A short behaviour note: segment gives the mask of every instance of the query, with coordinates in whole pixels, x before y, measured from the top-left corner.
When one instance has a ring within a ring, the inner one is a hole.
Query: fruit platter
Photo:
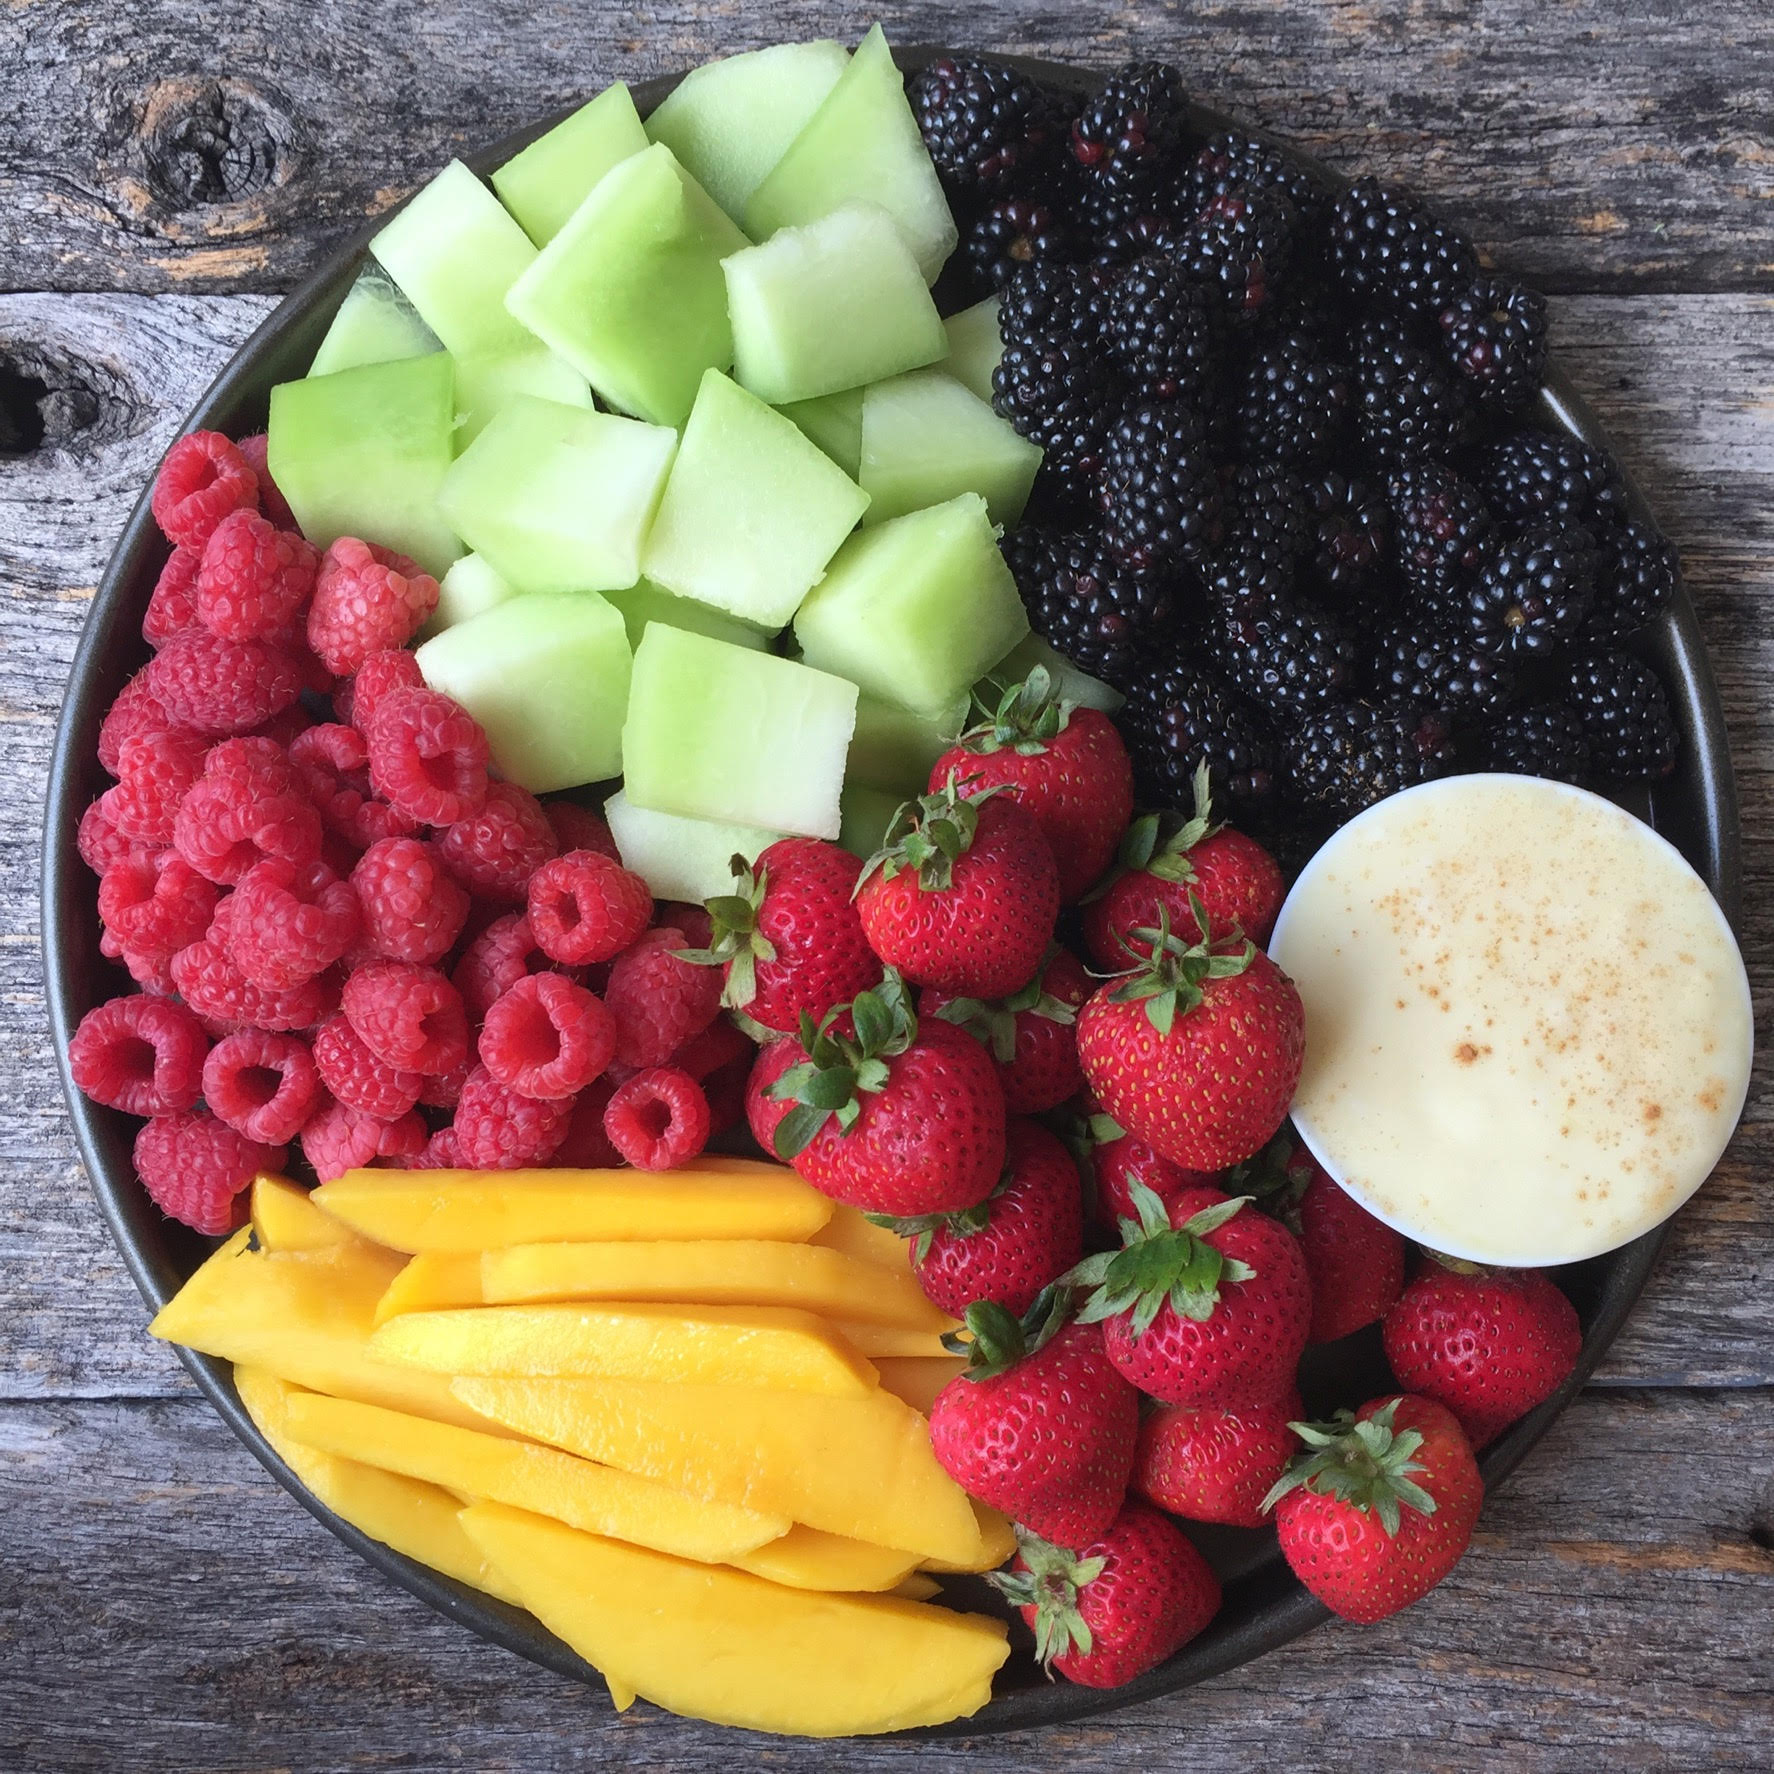
[[[1483,1505],[1595,1367],[1644,1284],[1667,1223],[1717,1162],[1747,1092],[1752,1019],[1735,941],[1738,821],[1715,689],[1674,550],[1547,353],[1547,306],[1402,184],[1342,177],[1200,105],[1161,63],[1093,73],[991,54],[893,49],[877,26],[856,45],[789,43],[624,87],[446,168],[275,311],[189,416],[131,519],[87,624],[58,737],[46,833],[45,942],[52,1019],[76,1130],[105,1215],[163,1338],[266,1468],[339,1536],[419,1597],[503,1647],[662,1711],[788,1736],[1016,1730],[1135,1702],[1205,1679],[1329,1619],[1376,1622],[1424,1597],[1460,1559]]]

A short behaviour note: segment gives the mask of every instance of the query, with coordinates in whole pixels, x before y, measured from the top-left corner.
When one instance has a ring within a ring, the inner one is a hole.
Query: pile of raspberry
[[[344,537],[321,549],[304,539],[267,469],[265,439],[196,432],[175,443],[155,480],[151,509],[171,548],[142,622],[152,657],[121,690],[99,729],[98,758],[115,780],[83,813],[77,848],[98,877],[103,950],[137,986],[87,1013],[69,1046],[74,1081],[94,1101],[145,1119],[133,1149],[140,1180],[165,1214],[214,1236],[243,1223],[252,1176],[285,1167],[295,1146],[321,1181],[362,1166],[500,1168],[681,1164],[742,1118],[752,1042],[720,1013],[721,973],[676,958],[710,939],[702,907],[654,902],[645,881],[624,867],[602,817],[566,799],[544,803],[493,769],[485,731],[458,702],[426,686],[409,645],[437,605],[438,583],[408,557]]]

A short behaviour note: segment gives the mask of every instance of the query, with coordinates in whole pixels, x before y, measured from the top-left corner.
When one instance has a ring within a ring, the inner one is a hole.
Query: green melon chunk
[[[657,584],[766,628],[779,628],[788,621],[868,506],[870,498],[788,419],[713,369],[705,376],[685,429],[643,557],[644,573]]]
[[[505,308],[506,292],[536,258],[536,248],[490,190],[460,161],[452,161],[370,240],[370,250],[446,348],[460,354],[497,354],[523,349],[535,343]]]
[[[885,836],[900,806],[907,797],[862,782],[850,781],[842,789],[839,845],[866,862],[883,847]]]
[[[839,796],[856,707],[856,685],[775,655],[752,651],[657,623],[649,626],[637,651],[628,717],[623,736],[626,792],[636,805],[655,811],[800,835],[835,838],[840,827]]]
[[[966,723],[971,698],[960,696],[948,707],[933,715],[905,709],[866,694],[859,696],[855,728],[846,762],[847,781],[898,792],[903,799],[924,793],[932,766],[955,742]]]
[[[645,879],[655,898],[696,903],[735,890],[730,859],[739,854],[749,863],[783,834],[757,828],[688,818],[637,807],[622,790],[605,801],[604,813],[624,865]]]
[[[590,409],[595,404],[588,384],[580,373],[544,345],[532,341],[525,350],[492,356],[462,355],[455,356],[458,423],[455,445],[459,453],[518,395],[530,395],[567,405]]]
[[[270,395],[268,466],[307,538],[321,547],[346,534],[405,553],[437,576],[463,551],[435,502],[453,456],[454,412],[453,366],[447,352],[435,353],[358,367],[278,385]]]
[[[760,398],[778,406],[856,387],[938,360],[948,347],[941,320],[905,243],[881,208],[858,202],[805,227],[784,229],[765,244],[736,253],[724,263],[731,317],[736,380]]]
[[[795,617],[794,632],[807,664],[851,679],[869,693],[898,706],[935,712],[949,706],[1028,632],[1027,618],[982,498],[972,493],[861,531],[844,545]]]
[[[941,367],[982,400],[990,403],[993,392],[993,372],[1001,358],[1003,349],[999,328],[1000,298],[995,295],[945,319],[944,323],[949,342],[948,353]]]
[[[367,364],[395,361],[436,352],[440,343],[395,285],[377,268],[370,268],[361,273],[345,296],[311,363],[309,375],[319,376]]]
[[[538,248],[552,238],[611,167],[647,148],[648,139],[626,84],[617,81],[500,167],[490,177],[495,191]]]
[[[853,201],[866,200],[887,208],[915,255],[927,283],[933,283],[957,240],[957,230],[882,29],[877,25],[870,30],[838,82],[751,197],[744,214],[747,231],[761,241],[780,228],[810,223]]]
[[[521,591],[599,591],[632,585],[639,576],[640,550],[662,492],[677,439],[670,429],[519,394],[492,420],[452,467],[438,493],[438,510],[464,540]]]
[[[843,75],[851,57],[835,40],[784,44],[727,58],[694,68],[649,116],[645,130],[653,141],[665,144],[730,216],[741,221],[749,198]]]
[[[481,556],[469,552],[455,561],[439,582],[439,599],[434,611],[421,632],[424,639],[472,618],[520,594]]]
[[[864,389],[855,388],[803,401],[788,403],[778,408],[853,481],[859,472],[861,453],[861,418]]]
[[[643,577],[633,586],[604,593],[622,613],[632,648],[637,648],[648,625],[655,621],[754,650],[766,650],[769,639],[765,632],[722,611],[662,589]]]
[[[486,729],[494,764],[508,778],[536,794],[611,778],[620,773],[622,732],[628,700],[632,657],[620,614],[601,595],[580,592],[516,597],[448,629],[419,647],[415,656],[427,684],[457,699]]]
[[[965,491],[984,496],[993,523],[1009,528],[1020,519],[1042,459],[1042,449],[1021,436],[986,403],[941,369],[929,368],[872,385],[863,397],[860,482],[872,501],[864,522],[872,523],[943,502]]]
[[[653,145],[611,169],[508,293],[509,311],[583,374],[608,403],[653,423],[680,425],[690,411],[704,371],[730,366],[734,348],[720,261],[750,244],[663,145]]]
[[[1062,698],[1113,715],[1126,701],[1121,692],[1078,668],[1040,636],[1031,632],[983,679],[977,690],[982,700],[995,707],[1001,691],[993,686],[1005,687],[1023,681],[1036,665],[1045,666]]]

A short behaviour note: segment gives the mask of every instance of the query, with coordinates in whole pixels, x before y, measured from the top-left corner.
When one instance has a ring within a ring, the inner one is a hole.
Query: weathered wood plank
[[[757,9],[671,4],[638,14],[616,6],[486,0],[388,7],[277,0],[244,10],[182,0],[103,8],[27,0],[0,10],[0,62],[11,78],[0,124],[0,278],[9,289],[284,289],[332,245],[459,152],[585,97],[612,78],[638,79],[786,37],[856,34],[862,15],[816,0]],[[1337,164],[1408,176],[1443,198],[1496,256],[1560,289],[1767,287],[1774,274],[1770,137],[1774,20],[1756,0],[1715,0],[1707,9],[1583,0],[1552,7],[1516,0],[1481,6],[1449,0],[1392,9],[1346,0],[1309,7],[1254,7],[1237,0],[1086,11],[1054,0],[1015,0],[990,14],[950,3],[894,3],[876,9],[894,41],[984,45],[1104,66],[1137,54],[1179,61],[1202,97],[1290,135]]]
[[[787,1770],[860,1770],[905,1765],[905,1750],[864,1744],[774,1745],[668,1719],[645,1705],[619,1720],[604,1699],[482,1644],[395,1590],[290,1502],[200,1403],[16,1405],[0,1408],[0,1498],[10,1542],[0,1575],[0,1764],[21,1774],[164,1769],[695,1769],[739,1756]],[[1440,1590],[1400,1619],[1366,1630],[1338,1624],[1186,1695],[1048,1734],[920,1746],[916,1766],[1007,1772],[1031,1767],[1312,1771],[1368,1764],[1375,1744],[1389,1744],[1387,1765],[1422,1770],[1766,1769],[1774,1755],[1765,1673],[1774,1645],[1774,1411],[1763,1394],[1593,1394],[1581,1400],[1487,1511],[1472,1553]]]

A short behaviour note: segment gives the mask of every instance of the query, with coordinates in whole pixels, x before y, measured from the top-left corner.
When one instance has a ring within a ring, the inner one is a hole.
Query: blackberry
[[[1001,290],[1024,266],[1035,263],[1067,263],[1081,255],[1082,241],[1049,207],[1033,201],[1013,199],[990,205],[969,224],[962,241],[962,257],[976,285],[988,291]]]
[[[1284,150],[1256,138],[1223,131],[1211,138],[1184,170],[1177,187],[1177,208],[1187,215],[1196,215],[1215,199],[1241,189],[1279,191],[1288,199],[1304,224],[1315,224],[1327,207],[1328,195],[1309,169]]]
[[[1397,560],[1406,585],[1419,599],[1433,607],[1446,606],[1455,591],[1486,563],[1496,544],[1496,526],[1481,494],[1444,464],[1424,457],[1404,461],[1388,478],[1387,493],[1394,520]]]
[[[1366,689],[1381,700],[1398,701],[1434,708],[1457,720],[1476,719],[1502,710],[1514,696],[1516,685],[1514,665],[1481,649],[1470,638],[1419,617],[1396,622],[1383,631],[1366,666]]]
[[[1386,566],[1391,544],[1390,510],[1378,490],[1362,479],[1347,477],[1334,470],[1320,470],[1304,481],[1313,517],[1313,537],[1308,557],[1309,570],[1318,584],[1338,603],[1345,606],[1376,587]]]
[[[1456,754],[1444,715],[1412,704],[1334,703],[1302,717],[1283,735],[1281,760],[1288,788],[1300,803],[1352,814],[1402,790],[1447,774],[1454,767]]]
[[[1120,203],[1157,199],[1166,176],[1180,156],[1186,133],[1187,97],[1177,70],[1167,64],[1132,62],[1110,77],[1099,94],[1087,101],[1071,126],[1071,154],[1085,175],[1085,188]]]
[[[1309,604],[1287,601],[1266,608],[1224,609],[1209,626],[1208,644],[1213,658],[1234,688],[1278,719],[1300,714],[1337,700],[1353,686],[1358,649],[1352,631],[1333,614]]]
[[[1091,259],[1100,266],[1111,267],[1153,256],[1173,257],[1181,225],[1168,213],[1147,212],[1112,221],[1094,230],[1095,242]]]
[[[1221,489],[1215,465],[1205,446],[1205,423],[1199,411],[1187,402],[1167,401],[1134,407],[1109,426],[1103,450],[1099,485],[1106,537],[1117,558],[1140,571],[1169,568],[1186,559],[1199,559],[1221,539]]]
[[[1547,313],[1545,299],[1536,291],[1501,277],[1483,276],[1440,312],[1438,318],[1451,365],[1471,388],[1482,406],[1495,411],[1513,412],[1529,404],[1540,390],[1547,350]]]
[[[1598,547],[1594,604],[1583,628],[1583,639],[1595,645],[1610,646],[1650,624],[1673,601],[1682,581],[1677,551],[1654,525],[1631,520],[1603,534]]]
[[[1231,429],[1236,448],[1246,459],[1302,465],[1325,461],[1335,452],[1345,434],[1353,398],[1350,373],[1347,366],[1330,358],[1306,329],[1295,327],[1280,333],[1253,350],[1230,394]]]
[[[1481,453],[1479,484],[1499,521],[1523,524],[1548,521],[1588,525],[1595,534],[1626,516],[1625,489],[1617,467],[1608,456],[1571,437],[1523,428],[1497,442]]]
[[[1595,544],[1587,531],[1540,524],[1500,544],[1464,598],[1464,625],[1476,646],[1499,657],[1543,658],[1575,635],[1594,602]]]
[[[1043,483],[1062,497],[1086,503],[1092,498],[1102,466],[1107,423],[1120,404],[1120,391],[1114,376],[1087,348],[1074,344],[1013,341],[1006,335],[1003,353],[993,373],[993,407],[1023,436],[1040,445],[1045,453],[1040,473]]]
[[[1001,294],[999,324],[1004,343],[1073,345],[1101,358],[1105,352],[1104,333],[1109,297],[1117,274],[1101,268],[1036,260],[1018,270],[1006,284]]]
[[[1154,666],[1127,687],[1127,703],[1118,718],[1142,778],[1142,790],[1161,802],[1182,807],[1192,805],[1192,783],[1197,766],[1206,763],[1214,799],[1259,804],[1272,793],[1275,763],[1272,743],[1261,721],[1218,678],[1183,659],[1172,659]]]
[[[1445,373],[1443,364],[1430,350],[1405,338],[1403,330],[1383,322],[1369,322],[1356,331],[1353,364],[1355,420],[1361,440],[1373,454],[1389,462],[1417,455],[1439,456],[1452,452],[1465,440],[1471,421],[1470,402],[1463,388]]]
[[[1681,742],[1663,683],[1653,668],[1631,655],[1614,649],[1595,649],[1579,653],[1568,662],[1561,688],[1562,698],[1575,710],[1591,749],[1592,765],[1597,775],[1620,780],[1656,780],[1671,773]]]
[[[1181,265],[1218,297],[1217,312],[1235,324],[1246,324],[1276,312],[1286,288],[1298,218],[1291,202],[1278,190],[1243,189],[1215,197],[1181,232],[1174,250]]]
[[[1132,573],[1114,562],[1098,534],[1064,533],[1027,524],[1005,536],[1001,545],[1034,629],[1081,668],[1118,686],[1125,686],[1144,669],[1171,623],[1173,612],[1170,590],[1160,581]]]
[[[1329,259],[1334,274],[1347,294],[1362,304],[1434,315],[1456,300],[1478,277],[1477,255],[1470,241],[1438,220],[1414,193],[1402,186],[1388,186],[1374,176],[1358,179],[1331,207],[1326,228]]]
[[[907,92],[928,152],[946,184],[966,194],[997,192],[1055,151],[1064,115],[1056,98],[1021,73],[1004,66],[968,58],[941,58],[929,64],[912,78]]]
[[[1138,400],[1161,400],[1197,395],[1204,390],[1213,357],[1208,304],[1205,292],[1175,262],[1155,256],[1136,260],[1110,292],[1107,302],[1107,340]]]
[[[1484,770],[1545,777],[1583,787],[1592,775],[1591,747],[1581,719],[1573,709],[1559,702],[1542,702],[1506,711],[1498,721],[1480,734],[1476,750],[1479,764]]]
[[[1236,466],[1222,471],[1222,500],[1225,535],[1221,550],[1273,549],[1294,560],[1316,544],[1318,518],[1312,499],[1301,477],[1276,462]]]
[[[1297,580],[1296,556],[1278,544],[1235,535],[1228,537],[1200,573],[1214,606],[1230,609],[1266,609],[1291,596]]]

